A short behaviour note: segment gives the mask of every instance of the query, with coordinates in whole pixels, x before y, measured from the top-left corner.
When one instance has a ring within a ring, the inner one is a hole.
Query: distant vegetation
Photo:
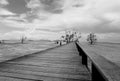
[[[81,33],[74,31],[67,31],[64,36],[63,34],[60,39],[61,40],[57,40],[56,43],[62,45],[63,42],[68,43],[75,41],[76,41],[80,40],[78,39],[81,38]]]

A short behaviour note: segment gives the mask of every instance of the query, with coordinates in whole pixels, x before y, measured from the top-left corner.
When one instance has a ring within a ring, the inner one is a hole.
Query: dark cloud
[[[29,11],[31,10],[26,7],[26,3],[25,0],[8,0],[10,4],[5,7],[6,8],[14,13],[20,14],[23,13],[27,13],[25,12]]]
[[[24,18],[27,20],[29,21],[27,22],[32,22],[33,20],[38,18],[38,16],[36,15],[29,15]]]
[[[63,0],[36,0],[34,1],[30,0],[25,2],[27,2],[27,5],[26,6],[32,10],[27,12],[28,13],[26,17],[24,18],[26,19],[30,22],[31,22],[35,19],[43,20],[43,21],[48,19],[48,15],[47,16],[43,14],[49,14],[49,13],[56,14],[61,14],[63,11],[62,6],[63,8],[63,4],[60,2]]]
[[[43,11],[55,14],[62,14],[60,13],[64,12],[64,6],[66,5],[63,5],[67,2],[64,0],[37,0],[33,1],[31,0],[26,2],[28,3],[27,6],[27,7],[33,9],[31,10],[35,12],[39,11],[37,12],[41,11],[42,12]],[[81,0],[80,1],[78,0],[76,1],[71,1],[73,2],[70,1],[72,4],[69,6],[78,8],[83,6],[84,6],[84,5]]]
[[[63,4],[62,5],[61,0],[40,0],[40,2],[44,5],[43,9],[44,7],[44,10],[52,13],[62,13],[64,11],[62,10]]]

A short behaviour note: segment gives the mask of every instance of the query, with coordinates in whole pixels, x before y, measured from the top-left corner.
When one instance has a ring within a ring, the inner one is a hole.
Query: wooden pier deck
[[[69,43],[69,44],[52,49],[39,53],[29,55],[21,57],[16,59],[10,60],[6,62],[0,63],[0,81],[91,81],[91,76],[87,68],[83,65],[82,66],[81,59],[81,55],[80,57],[77,49],[75,43]]]

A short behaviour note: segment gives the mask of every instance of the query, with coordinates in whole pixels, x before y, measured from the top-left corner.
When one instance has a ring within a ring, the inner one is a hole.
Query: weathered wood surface
[[[80,57],[75,44],[74,43],[70,43],[70,44],[59,47],[52,49],[49,50],[45,52],[33,54],[29,55],[19,58],[9,61],[0,64],[0,81],[90,81],[91,79],[90,75],[86,67],[81,64],[81,57]]]
[[[107,81],[120,81],[120,67],[118,66],[113,62],[112,62],[104,57],[103,58],[103,54],[100,53],[108,53],[101,50],[100,50],[97,48],[101,46],[92,46],[78,43],[79,45],[83,50],[86,54],[91,60],[95,66],[106,80]],[[103,49],[105,48],[100,48]]]

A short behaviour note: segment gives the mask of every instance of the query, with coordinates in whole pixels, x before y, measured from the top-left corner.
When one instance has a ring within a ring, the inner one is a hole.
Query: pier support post
[[[78,50],[80,57],[81,55],[81,49],[76,42],[76,46]]]
[[[102,75],[101,73],[100,75],[100,73],[93,63],[92,64],[92,81],[99,81],[97,80],[102,81],[108,81],[106,80],[105,79]]]
[[[83,51],[82,54],[82,64],[86,66],[87,68],[88,66],[88,64],[87,57],[84,53]]]

